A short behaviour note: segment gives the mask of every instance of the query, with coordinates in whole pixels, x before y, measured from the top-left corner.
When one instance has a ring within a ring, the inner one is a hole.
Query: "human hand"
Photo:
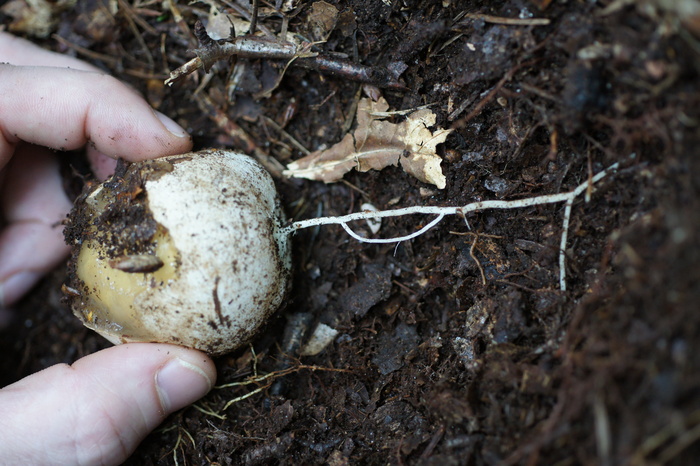
[[[68,253],[59,224],[65,217],[72,204],[63,191],[55,155],[48,149],[73,150],[87,145],[87,153],[96,174],[102,178],[111,171],[117,157],[133,161],[186,152],[191,148],[191,140],[183,129],[166,117],[153,111],[143,99],[127,86],[76,59],[49,52],[0,31],[0,171],[0,201],[5,221],[0,232],[0,311],[15,302],[46,273],[62,261]],[[195,401],[211,389],[216,376],[213,362],[203,353],[170,345],[156,344],[130,344],[107,349],[81,359],[72,365],[53,366],[0,390],[0,462],[42,464],[117,464],[123,461],[146,435],[170,413]]]
[[[0,64],[0,90],[0,167],[5,178],[0,195],[6,224],[0,236],[0,307],[10,306],[33,286],[43,274],[52,269],[67,255],[68,248],[64,243],[61,231],[56,225],[65,218],[71,204],[63,192],[55,156],[47,148],[62,150],[78,149],[88,144],[87,153],[97,175],[103,177],[114,167],[114,159],[119,157],[133,161],[186,152],[191,148],[191,140],[183,129],[163,115],[155,113],[140,96],[114,78],[98,72],[79,60],[46,51],[6,33],[0,33]]]

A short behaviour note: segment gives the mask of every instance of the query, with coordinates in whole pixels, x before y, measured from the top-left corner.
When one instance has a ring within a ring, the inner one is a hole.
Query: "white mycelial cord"
[[[619,164],[615,163],[578,186],[573,191],[508,201],[490,200],[475,202],[460,207],[416,206],[384,211],[364,211],[336,217],[321,217],[297,221],[282,229],[282,234],[290,234],[298,230],[320,225],[340,224],[349,235],[359,241],[369,243],[394,243],[409,240],[418,236],[435,226],[447,215],[464,215],[471,212],[489,209],[511,209],[528,207],[538,205],[566,202],[563,223],[563,230],[560,245],[559,257],[560,275],[560,290],[566,290],[565,271],[565,251],[572,206],[574,199],[593,185],[618,168]],[[347,223],[352,221],[401,216],[414,214],[437,215],[436,218],[416,232],[405,236],[383,239],[364,238],[351,230]]]
[[[383,239],[378,239],[364,238],[356,233],[345,223],[340,223],[344,230],[351,236],[359,241],[369,243],[380,243],[382,244],[399,242],[408,240],[413,238],[419,236],[440,222],[446,214],[442,213],[436,218],[416,232],[405,236]]]

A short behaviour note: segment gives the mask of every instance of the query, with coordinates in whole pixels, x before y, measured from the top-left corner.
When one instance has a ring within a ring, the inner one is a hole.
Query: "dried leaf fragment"
[[[28,34],[35,37],[42,38],[48,37],[53,31],[58,23],[62,11],[72,8],[75,4],[77,0],[58,0],[54,1],[44,0],[10,0],[0,7],[0,13],[13,18],[8,27],[9,32]]]
[[[334,6],[324,1],[317,1],[312,4],[308,16],[308,25],[310,34],[313,41],[326,41],[335,27],[339,13],[338,9]]]
[[[236,35],[241,35],[247,33],[250,28],[250,21],[235,15],[230,15],[220,10],[220,2],[216,0],[199,0],[199,2],[209,6],[209,11],[206,23],[206,32],[213,40],[230,39],[232,35],[231,32],[232,27]]]
[[[381,97],[376,102],[368,98],[360,99],[356,115],[357,126],[354,132],[346,134],[342,140],[328,149],[314,152],[303,158],[289,164],[283,173],[287,176],[322,181],[328,183],[338,181],[348,172],[354,168],[362,172],[372,169],[380,170],[390,165],[396,165],[400,162],[404,170],[421,181],[432,184],[441,189],[445,189],[446,181],[440,166],[442,159],[436,154],[436,146],[444,141],[451,130],[438,128],[433,132],[429,128],[435,125],[436,115],[428,109],[421,109],[409,114],[406,120],[400,123],[393,123],[383,120],[389,107],[385,99]]]
[[[446,180],[440,167],[441,159],[436,153],[436,146],[444,141],[452,130],[438,128],[434,133],[427,129],[435,125],[436,115],[428,109],[422,109],[415,112],[404,122],[407,126],[407,156],[400,159],[401,165],[404,170],[418,179],[424,182],[433,184],[440,189],[444,189],[446,185]]]

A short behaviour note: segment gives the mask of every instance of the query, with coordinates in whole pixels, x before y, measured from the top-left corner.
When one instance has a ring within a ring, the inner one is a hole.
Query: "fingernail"
[[[187,132],[178,124],[174,121],[165,115],[159,112],[154,110],[154,112],[157,117],[165,127],[170,132],[177,137],[181,138],[189,136]]]
[[[211,390],[213,383],[201,368],[179,358],[175,358],[165,365],[156,375],[156,387],[164,410],[169,413],[182,408],[194,402],[202,397]]]
[[[34,286],[41,277],[40,273],[26,271],[17,273],[9,277],[3,282],[0,285],[0,304],[4,307],[10,306],[14,304],[27,292]]]

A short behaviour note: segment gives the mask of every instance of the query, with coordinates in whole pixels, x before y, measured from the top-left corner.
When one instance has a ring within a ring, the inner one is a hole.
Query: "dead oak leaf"
[[[328,149],[314,152],[303,158],[289,164],[283,173],[287,176],[322,181],[328,183],[340,180],[344,174],[354,169],[365,172],[371,169],[380,170],[390,165],[400,164],[405,171],[423,182],[430,183],[443,190],[446,185],[446,179],[442,172],[440,165],[442,160],[436,153],[436,146],[444,141],[451,130],[438,129],[433,132],[429,128],[435,125],[436,115],[428,109],[422,109],[409,114],[406,120],[400,123],[393,123],[382,120],[389,107],[387,102],[382,98],[375,102],[368,98],[364,98],[359,101],[356,117],[357,126],[354,132],[346,134],[342,140]]]

